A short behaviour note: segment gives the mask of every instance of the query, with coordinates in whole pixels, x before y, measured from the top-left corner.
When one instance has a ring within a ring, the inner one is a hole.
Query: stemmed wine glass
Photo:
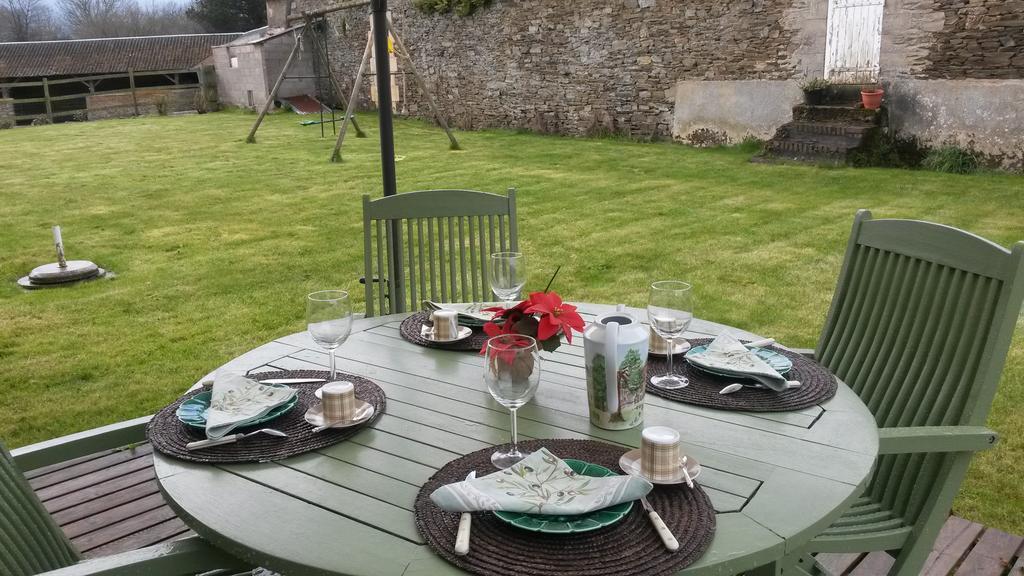
[[[539,351],[536,340],[529,336],[514,334],[504,334],[492,338],[487,341],[484,371],[484,379],[490,393],[496,401],[509,409],[511,413],[511,444],[509,450],[493,452],[491,462],[500,469],[509,468],[530,454],[519,451],[517,440],[517,410],[531,400],[538,386],[541,371]]]
[[[504,304],[507,309],[517,298],[527,279],[526,274],[527,269],[525,254],[518,252],[498,252],[490,255],[490,285],[493,292]]]
[[[668,351],[667,355],[668,371],[665,375],[652,377],[650,381],[652,385],[666,389],[676,389],[685,387],[690,383],[686,377],[675,373],[673,367],[674,346],[693,320],[692,285],[686,282],[670,280],[654,282],[651,286],[647,310],[650,323],[656,333],[668,342]]]
[[[324,290],[311,293],[307,296],[307,305],[306,314],[308,331],[315,342],[320,346],[328,350],[330,358],[330,381],[336,380],[336,363],[335,352],[338,347],[347,340],[352,328],[352,311],[348,292],[339,290]]]

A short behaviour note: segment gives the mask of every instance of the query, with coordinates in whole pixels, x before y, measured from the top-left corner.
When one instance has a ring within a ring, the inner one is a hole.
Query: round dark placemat
[[[741,380],[734,377],[713,375],[690,365],[681,353],[673,357],[675,372],[687,377],[691,383],[687,387],[669,390],[658,388],[647,382],[646,392],[664,398],[689,404],[718,409],[755,412],[770,412],[793,411],[816,405],[833,397],[837,389],[837,381],[830,371],[819,364],[795,352],[773,346],[769,348],[791,359],[794,367],[786,375],[787,379],[800,381],[802,385],[798,388],[777,392],[767,389],[745,388],[734,393],[723,395],[719,393],[724,386]],[[648,357],[648,378],[667,373],[667,360],[663,358]],[[710,343],[712,339],[690,339],[692,346],[698,346]]]
[[[681,544],[679,550],[673,553],[666,550],[638,501],[623,520],[605,528],[578,534],[542,534],[519,529],[502,522],[489,512],[473,513],[469,553],[463,557],[453,554],[460,514],[442,511],[428,497],[440,485],[463,480],[471,469],[482,475],[495,471],[489,457],[496,448],[487,448],[451,461],[430,478],[420,491],[415,502],[415,515],[417,528],[428,544],[442,557],[456,566],[471,573],[501,576],[551,576],[560,575],[597,576],[672,575],[700,558],[712,540],[715,528],[715,513],[705,492],[697,484],[692,490],[683,486],[656,486],[647,498]],[[590,440],[534,440],[520,443],[521,447],[531,450],[545,447],[561,458],[572,458],[598,464],[619,472],[618,459],[627,450],[622,447]]]
[[[186,443],[206,438],[203,431],[186,426],[174,414],[181,403],[204,390],[198,390],[186,394],[179,400],[159,411],[147,425],[147,437],[155,449],[164,454],[183,460],[207,463],[257,462],[278,460],[328,446],[347,439],[378,420],[386,409],[386,398],[382,389],[370,380],[350,374],[338,373],[338,380],[346,380],[354,383],[357,398],[374,405],[375,415],[368,421],[359,425],[342,429],[329,429],[313,434],[313,428],[303,417],[309,407],[320,402],[314,393],[323,383],[294,384],[300,397],[294,408],[274,420],[257,425],[237,428],[231,433],[242,433],[264,428],[273,428],[287,433],[289,437],[283,438],[260,434],[233,443],[192,451],[185,449]],[[274,378],[329,378],[329,371],[300,370],[296,371],[262,372],[249,377],[259,380]]]
[[[431,324],[429,312],[417,312],[404,319],[400,326],[400,334],[408,341],[427,347],[450,350],[469,351],[480,351],[490,337],[480,328],[472,328],[472,335],[464,340],[450,343],[440,343],[421,337],[421,330],[422,326]]]

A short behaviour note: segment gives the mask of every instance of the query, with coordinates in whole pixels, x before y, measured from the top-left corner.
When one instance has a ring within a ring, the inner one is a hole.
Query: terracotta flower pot
[[[862,103],[865,109],[876,110],[880,108],[884,92],[882,89],[877,89],[873,90],[861,90]]]

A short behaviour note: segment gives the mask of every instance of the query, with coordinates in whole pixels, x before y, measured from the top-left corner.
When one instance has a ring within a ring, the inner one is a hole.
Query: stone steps
[[[798,105],[793,108],[793,121],[781,126],[766,146],[763,154],[757,161],[768,161],[776,159],[816,163],[845,164],[851,152],[861,147],[874,130],[878,129],[882,122],[883,116],[879,111],[865,110],[858,105],[830,103],[826,105]]]

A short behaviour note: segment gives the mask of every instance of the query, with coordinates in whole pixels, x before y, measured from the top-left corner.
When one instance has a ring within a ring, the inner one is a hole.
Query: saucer
[[[350,420],[345,420],[337,422],[331,425],[330,428],[346,428],[361,424],[369,420],[373,417],[375,411],[374,406],[356,398],[356,409],[355,414],[357,418]],[[321,404],[315,404],[308,409],[304,416],[305,421],[315,427],[320,427],[325,424]]]
[[[460,341],[470,337],[474,331],[469,327],[460,325],[456,337],[451,339],[439,339],[435,337],[433,327],[425,324],[421,326],[420,335],[423,339],[437,343],[452,343]]]
[[[654,484],[668,485],[685,484],[686,480],[682,472],[682,466],[680,466],[676,476],[671,479],[658,481],[647,478],[641,472],[641,449],[634,449],[623,454],[619,461],[620,468],[627,474],[645,478]],[[691,480],[695,480],[700,474],[702,469],[698,461],[693,456],[688,456],[686,469],[690,476]]]

